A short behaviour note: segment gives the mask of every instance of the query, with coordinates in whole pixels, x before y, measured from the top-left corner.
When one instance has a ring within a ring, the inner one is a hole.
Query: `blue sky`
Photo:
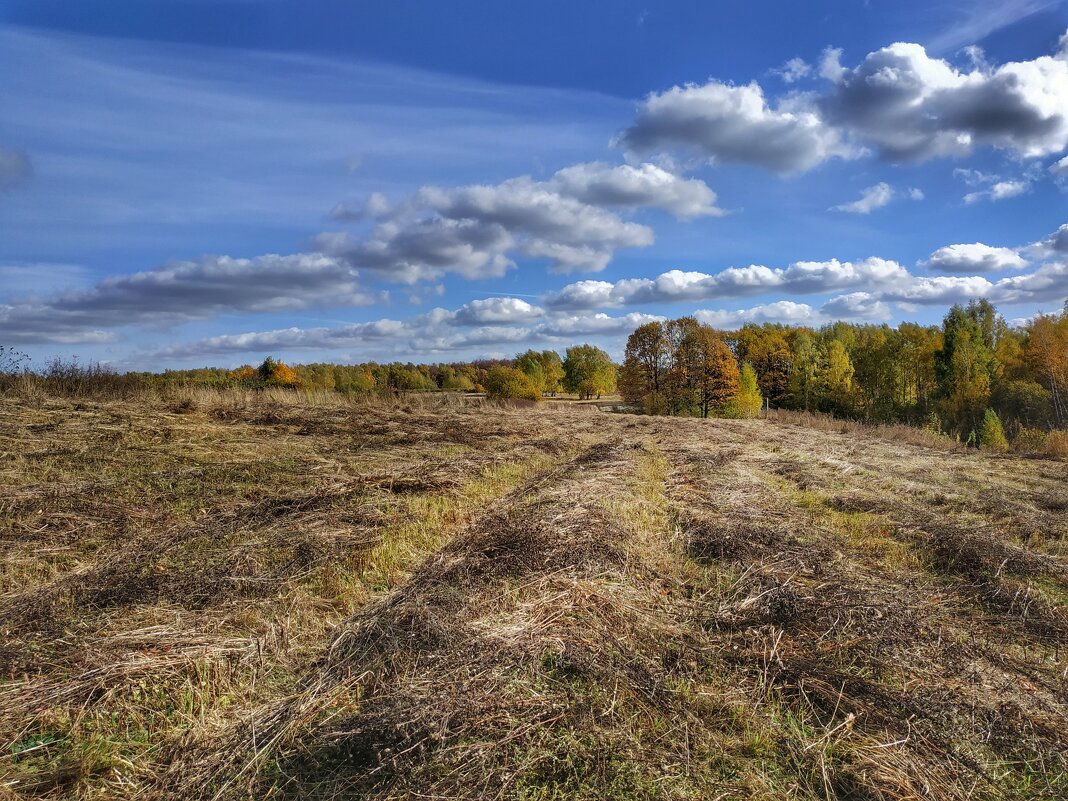
[[[628,331],[645,320],[693,313],[718,327],[768,320],[816,325],[838,318],[863,322],[938,321],[950,303],[987,296],[1012,320],[1060,308],[1068,291],[1068,128],[1068,2],[603,3],[174,1],[0,0],[0,342],[28,352],[38,364],[54,353],[139,368],[242,364],[270,354],[290,361],[455,360],[591,341],[619,356]]]

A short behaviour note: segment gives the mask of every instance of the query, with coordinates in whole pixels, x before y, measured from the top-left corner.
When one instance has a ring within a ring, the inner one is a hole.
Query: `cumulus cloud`
[[[558,312],[621,307],[652,303],[691,302],[780,293],[798,295],[846,292],[826,302],[818,311],[827,319],[890,319],[890,302],[912,311],[923,305],[946,305],[981,298],[997,303],[1043,302],[1068,297],[1068,223],[1050,236],[1025,248],[992,247],[981,243],[948,245],[933,252],[920,266],[949,275],[915,276],[895,261],[875,257],[853,262],[833,260],[817,262],[799,261],[781,269],[755,265],[728,268],[717,273],[671,270],[652,278],[634,278],[615,281],[578,281],[546,295],[541,303],[549,310]],[[1031,272],[991,281],[983,274],[1025,268],[1030,260],[1050,259]],[[780,315],[789,307],[775,307]]]
[[[832,210],[860,214],[868,214],[874,210],[888,205],[894,197],[894,191],[890,185],[884,182],[880,182],[863,190],[858,200],[832,207]]]
[[[700,322],[722,329],[736,328],[747,323],[777,323],[793,325],[812,326],[822,325],[837,320],[884,320],[892,317],[888,305],[872,295],[861,291],[833,298],[817,308],[805,303],[783,300],[761,305],[747,309],[731,310],[698,310],[694,315]]]
[[[1068,46],[1063,41],[1058,53],[992,67],[973,50],[970,69],[962,70],[942,59],[930,56],[920,44],[899,42],[869,53],[855,68],[842,65],[842,49],[826,49],[817,71],[831,86],[821,93],[790,93],[777,101],[769,100],[757,82],[735,85],[710,78],[705,84],[688,84],[648,95],[641,104],[634,123],[617,137],[617,144],[635,154],[680,150],[719,162],[755,164],[781,173],[805,171],[833,157],[857,157],[869,146],[890,160],[916,162],[939,156],[964,156],[978,146],[994,146],[1028,158],[1057,154],[1068,148]],[[810,73],[810,66],[794,59],[775,72],[789,83]]]
[[[13,343],[63,343],[111,341],[115,336],[107,330],[133,324],[176,323],[234,312],[277,312],[304,309],[315,305],[348,306],[370,305],[379,297],[359,286],[357,272],[344,262],[319,253],[287,255],[267,255],[249,259],[220,256],[172,263],[159,268],[130,275],[107,278],[88,288],[64,293],[47,299],[0,307],[0,339]]]
[[[1033,254],[1034,258],[1044,258],[1061,255],[1068,258],[1068,223],[1065,223],[1049,236],[1035,243],[1028,248],[1028,252]]]
[[[888,320],[892,316],[888,304],[875,295],[865,292],[854,292],[830,299],[821,308],[821,314],[830,320]]]
[[[1020,269],[1026,266],[1027,262],[1018,252],[1010,248],[989,246],[980,242],[970,244],[955,244],[939,248],[925,261],[920,264],[934,271],[953,274],[984,273],[995,272],[1007,269]]]
[[[1038,157],[1060,152],[1068,146],[1068,54],[1065,50],[1029,61],[1011,62],[992,68],[980,64],[963,73],[944,60],[930,57],[921,45],[898,42],[868,54],[855,69],[841,67],[840,52],[829,52],[821,73],[835,84],[832,91],[817,101],[824,120],[873,145],[886,156],[895,160],[920,161],[936,156],[961,156],[981,144],[1007,149],[1022,157]]]
[[[544,316],[544,310],[521,299],[512,297],[498,297],[493,298],[473,300],[463,305],[456,311],[453,319],[455,323],[467,325],[482,324],[509,324],[539,319]]]
[[[784,300],[758,306],[749,309],[731,310],[698,310],[693,315],[699,322],[716,328],[725,329],[735,328],[748,323],[757,323],[772,322],[799,325],[809,325],[821,323],[822,319],[818,311],[808,304]]]
[[[915,277],[908,283],[882,293],[882,299],[918,305],[946,305],[989,296],[993,284],[989,280],[981,276],[938,276],[934,277]]]
[[[763,294],[770,292],[789,292],[801,294],[815,294],[857,287],[874,288],[903,284],[909,280],[909,274],[899,263],[874,257],[855,262],[826,261],[822,262],[799,261],[785,268],[771,268],[759,265],[729,268],[714,274],[693,271],[671,270],[651,279],[623,279],[614,283],[594,281],[577,282],[547,296],[544,301],[547,307],[555,309],[585,309],[660,302],[693,301]]]
[[[1068,155],[1051,164],[1049,168],[1049,171],[1055,178],[1062,179],[1068,178]]]
[[[14,187],[28,180],[33,174],[32,164],[29,157],[24,151],[4,148],[0,145],[0,189]]]
[[[562,315],[554,317],[538,329],[545,336],[565,339],[579,336],[627,334],[639,326],[651,322],[665,320],[663,316],[638,313],[631,313],[615,317],[604,313],[598,313],[591,315]]]
[[[721,216],[724,212],[716,206],[717,195],[702,180],[682,178],[654,164],[645,163],[638,166],[624,165],[614,167],[598,162],[575,165],[558,171],[548,184],[562,194],[587,204],[627,208],[653,207],[665,210],[682,219],[691,219],[702,216]]]
[[[493,185],[475,185],[452,188],[425,187],[394,209],[385,198],[372,198],[360,208],[334,210],[337,219],[360,220],[376,215],[380,222],[365,239],[355,240],[346,234],[322,234],[315,242],[324,253],[346,260],[355,267],[380,273],[390,280],[410,283],[437,278],[450,272],[469,278],[499,277],[514,266],[516,256],[547,260],[555,272],[604,269],[618,249],[652,245],[654,234],[650,227],[623,218],[618,212],[657,207],[684,219],[722,214],[713,191],[701,180],[683,178],[653,164],[611,166],[597,162],[567,167],[544,182],[524,176]]]
[[[773,106],[769,104],[761,87],[755,82],[738,86],[711,79],[703,85],[687,84],[647,96],[640,106],[635,122],[617,137],[616,144],[635,154],[681,149],[716,162],[753,164],[781,173],[788,173],[808,170],[830,157],[855,155],[842,142],[838,132],[823,124],[818,114],[800,103],[785,101]]]
[[[1068,298],[1068,258],[1042,265],[1031,273],[1001,279],[992,287],[989,297],[993,302],[1006,304],[1019,303],[1051,302],[1062,303]]]
[[[1029,273],[1007,277],[992,281],[983,276],[954,276],[916,277],[906,285],[883,292],[879,296],[886,301],[895,301],[907,308],[923,305],[941,306],[985,298],[996,304],[1012,304],[1046,302],[1063,302],[1068,296],[1068,259],[1048,262]]]

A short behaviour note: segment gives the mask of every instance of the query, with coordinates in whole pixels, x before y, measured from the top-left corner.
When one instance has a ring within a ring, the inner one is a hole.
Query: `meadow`
[[[175,390],[121,398],[0,395],[0,799],[458,798],[481,799],[1062,799],[1068,793],[1068,463],[1058,458],[984,453],[914,430],[817,423],[803,415],[731,420],[611,414],[576,403],[510,408],[444,395],[350,399],[332,392]]]

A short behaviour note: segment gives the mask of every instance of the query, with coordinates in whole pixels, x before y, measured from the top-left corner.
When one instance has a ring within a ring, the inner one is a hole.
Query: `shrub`
[[[1008,450],[1008,443],[999,417],[993,409],[987,408],[984,415],[979,434],[979,445],[982,451],[1001,453]]]
[[[537,401],[541,398],[540,388],[535,385],[530,376],[518,369],[510,367],[499,366],[489,369],[484,385],[488,398],[500,400],[509,399],[523,399]]]
[[[1068,457],[1068,432],[1060,430],[1055,430],[1048,433],[1045,438],[1044,446],[1046,455],[1055,457],[1064,458]]]
[[[142,390],[145,384],[141,377],[132,373],[120,374],[108,365],[97,362],[81,363],[76,359],[65,361],[59,357],[49,362],[40,380],[44,389],[51,394],[73,397],[94,396],[127,398]]]
[[[1013,450],[1022,453],[1027,453],[1036,454],[1045,452],[1047,435],[1043,431],[1033,428],[1021,427],[1012,442]]]

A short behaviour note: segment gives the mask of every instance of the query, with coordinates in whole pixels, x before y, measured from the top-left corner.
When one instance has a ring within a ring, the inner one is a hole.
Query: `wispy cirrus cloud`
[[[109,277],[86,288],[63,292],[44,299],[25,299],[16,304],[0,305],[0,340],[14,344],[51,343],[83,343],[115,341],[117,329],[133,325],[175,324],[214,317],[224,313],[293,311],[318,306],[364,306],[378,301],[382,296],[361,287],[356,271],[340,260],[317,253],[287,255],[267,255],[249,259],[220,256],[169,264],[155,269],[124,276]]]
[[[304,328],[296,327],[211,337],[158,350],[159,355],[170,358],[195,358],[223,354],[258,354],[264,352],[353,349],[358,350],[386,343],[398,353],[447,354],[473,348],[496,347],[517,348],[536,343],[560,344],[576,337],[625,335],[642,323],[665,319],[660,316],[637,313],[615,316],[602,313],[561,315],[531,314],[529,305],[516,298],[498,298],[497,312],[488,321],[471,316],[472,302],[456,310],[437,309],[407,320],[384,319],[330,327]],[[514,310],[511,315],[502,312],[506,309]]]
[[[0,146],[0,190],[13,188],[22,184],[29,180],[33,174],[32,164],[29,155],[24,151]]]

